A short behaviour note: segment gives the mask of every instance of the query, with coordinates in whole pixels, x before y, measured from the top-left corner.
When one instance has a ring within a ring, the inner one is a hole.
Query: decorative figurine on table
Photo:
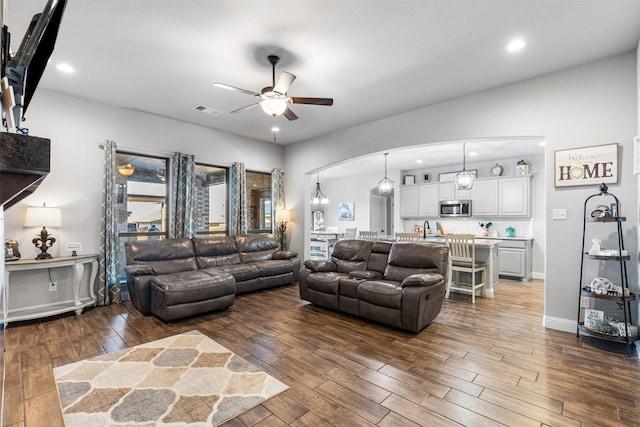
[[[489,222],[487,223],[479,223],[480,227],[482,228],[482,232],[483,236],[487,237],[489,234],[489,230],[492,224],[493,223]]]

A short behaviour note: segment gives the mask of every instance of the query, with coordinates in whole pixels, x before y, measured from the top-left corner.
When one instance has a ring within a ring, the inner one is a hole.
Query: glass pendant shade
[[[467,144],[463,143],[463,170],[456,174],[454,179],[455,181],[456,189],[461,190],[465,190],[472,189],[476,178],[475,174],[471,172],[466,170],[466,145]]]
[[[328,204],[329,200],[327,196],[321,191],[319,181],[319,175],[318,173],[317,179],[316,188],[314,192],[312,193],[311,198],[311,203],[314,204]]]
[[[265,99],[260,102],[260,105],[265,112],[275,117],[282,114],[286,110],[287,106],[287,102],[282,99]]]
[[[385,174],[383,179],[379,181],[379,186],[378,186],[380,194],[383,195],[388,195],[392,193],[394,184],[393,181],[387,178],[387,157],[388,153],[384,153],[385,159],[385,165],[384,172]]]

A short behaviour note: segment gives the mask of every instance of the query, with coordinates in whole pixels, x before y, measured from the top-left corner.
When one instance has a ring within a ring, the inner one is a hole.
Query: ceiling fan
[[[275,55],[268,55],[269,62],[272,66],[272,86],[265,87],[258,93],[217,82],[213,84],[213,86],[224,89],[243,93],[254,96],[260,100],[253,104],[231,111],[231,113],[238,113],[255,107],[259,105],[266,113],[275,117],[282,114],[289,120],[295,120],[299,117],[289,108],[288,104],[304,104],[329,106],[333,105],[333,98],[288,97],[287,92],[290,86],[296,78],[296,76],[283,70],[277,80],[275,80],[275,67],[281,58]]]

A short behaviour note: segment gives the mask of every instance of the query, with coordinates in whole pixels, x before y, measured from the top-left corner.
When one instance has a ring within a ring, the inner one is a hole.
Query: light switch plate
[[[553,219],[556,220],[566,220],[567,218],[566,213],[566,209],[553,209],[552,216]]]
[[[67,251],[71,252],[74,251],[80,251],[81,249],[81,242],[69,242],[71,243],[67,243]]]

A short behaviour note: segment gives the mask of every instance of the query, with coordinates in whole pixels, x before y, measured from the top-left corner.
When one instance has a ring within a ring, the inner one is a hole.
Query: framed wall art
[[[339,202],[338,207],[339,221],[353,221],[355,217],[354,214],[354,202]]]
[[[404,178],[404,185],[410,185],[415,184],[415,175],[405,175]]]
[[[554,181],[555,187],[562,187],[596,185],[603,183],[610,184],[618,182],[618,144],[602,145],[561,150],[555,151],[554,174]]]

